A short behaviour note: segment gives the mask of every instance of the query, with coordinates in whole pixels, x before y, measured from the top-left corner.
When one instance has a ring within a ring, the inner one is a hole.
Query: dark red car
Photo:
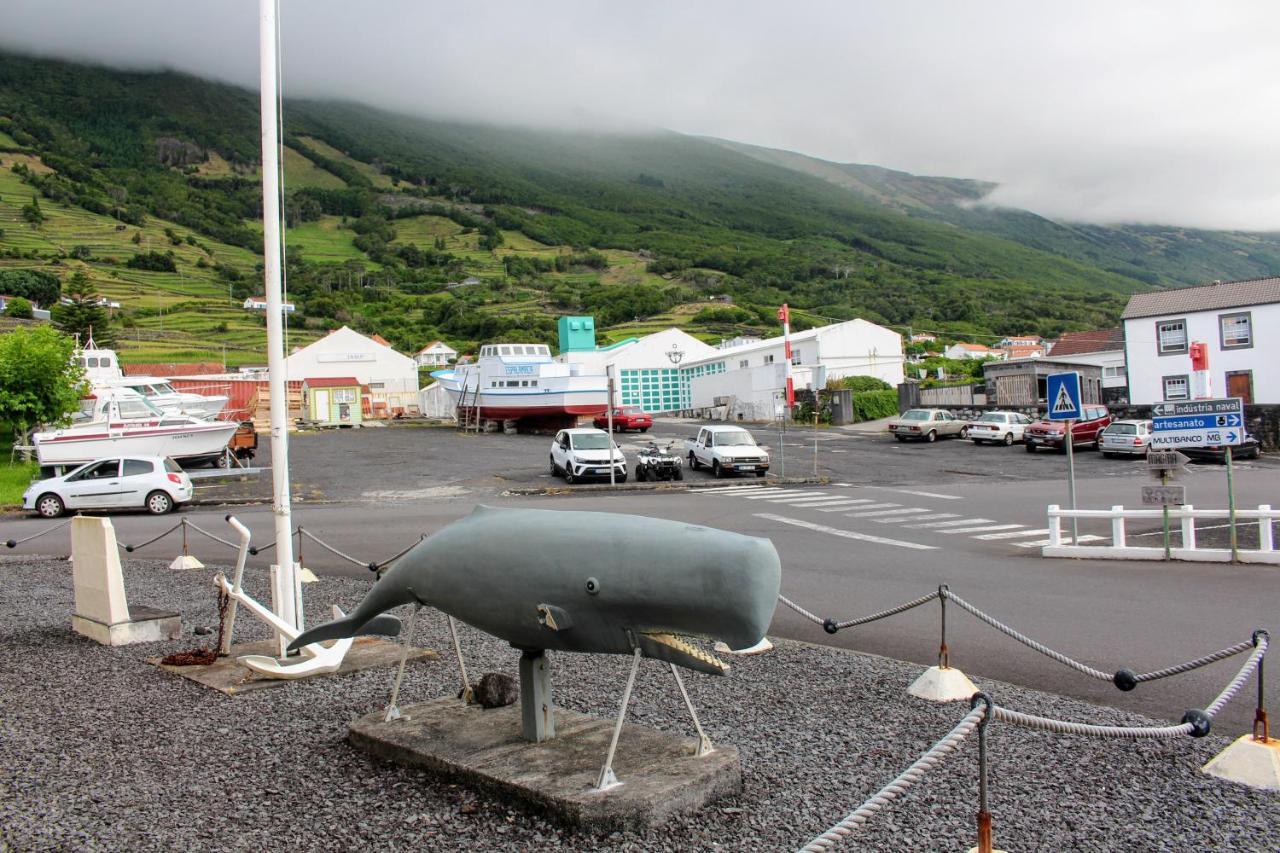
[[[1105,406],[1095,405],[1085,405],[1082,412],[1083,418],[1072,424],[1072,446],[1088,445],[1098,450],[1100,433],[1113,421]],[[1026,427],[1023,433],[1026,451],[1033,454],[1040,447],[1055,449],[1060,452],[1066,452],[1065,437],[1066,423],[1062,421],[1052,421],[1042,419]]]
[[[614,409],[612,414],[614,431],[637,430],[642,433],[646,432],[653,424],[652,418],[638,406],[622,406]],[[597,429],[608,429],[608,416],[606,412],[594,417],[593,424]]]

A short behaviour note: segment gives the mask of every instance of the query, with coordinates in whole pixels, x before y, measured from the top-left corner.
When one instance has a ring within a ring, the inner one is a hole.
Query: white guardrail
[[[1153,546],[1132,546],[1127,543],[1126,522],[1130,520],[1161,521],[1163,517],[1162,509],[1127,509],[1122,506],[1114,506],[1108,510],[1066,510],[1057,505],[1048,505],[1049,544],[1042,547],[1042,556],[1050,557],[1159,560],[1164,558],[1163,542]],[[1213,562],[1231,562],[1232,554],[1228,548],[1197,548],[1195,521],[1199,519],[1227,521],[1231,515],[1227,509],[1198,509],[1187,505],[1167,509],[1172,529],[1180,531],[1182,545],[1170,549],[1171,559]],[[1280,516],[1280,512],[1265,504],[1255,510],[1239,509],[1235,512],[1238,529],[1255,522],[1258,530],[1258,546],[1256,550],[1238,550],[1239,562],[1280,565],[1280,552],[1276,552],[1272,525]],[[1073,543],[1069,533],[1064,535],[1061,524],[1062,519],[1110,520],[1111,526],[1111,542],[1085,545]]]

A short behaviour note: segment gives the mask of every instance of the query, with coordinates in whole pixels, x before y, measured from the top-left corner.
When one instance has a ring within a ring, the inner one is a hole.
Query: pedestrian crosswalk
[[[850,492],[836,489],[794,489],[754,484],[750,485],[728,485],[696,490],[692,493],[709,497],[732,498],[775,504],[791,510],[810,510],[856,520],[868,524],[896,525],[900,532],[915,531],[930,535],[966,537],[978,541],[1029,549],[1048,545],[1049,529],[956,512],[943,512],[937,507],[907,505],[901,502],[867,497],[851,497]],[[896,489],[890,491],[920,497],[957,500],[956,496],[930,492]],[[788,518],[788,524],[829,532],[836,528]],[[899,541],[845,531],[842,535],[895,544],[904,544]],[[1104,536],[1085,534],[1077,539],[1082,543],[1101,541]],[[776,515],[761,512],[759,518],[784,519]],[[851,484],[835,484],[852,489]]]

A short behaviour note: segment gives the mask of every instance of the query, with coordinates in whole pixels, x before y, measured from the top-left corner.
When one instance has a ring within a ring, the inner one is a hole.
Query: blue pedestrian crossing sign
[[[1079,372],[1072,371],[1047,375],[1046,396],[1048,408],[1048,417],[1049,421],[1079,420],[1082,416],[1081,385]]]

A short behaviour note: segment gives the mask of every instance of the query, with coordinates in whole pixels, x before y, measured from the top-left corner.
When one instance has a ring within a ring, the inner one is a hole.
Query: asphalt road
[[[715,483],[726,491],[586,493],[504,498],[502,490],[512,485],[553,484],[545,472],[546,436],[460,436],[441,430],[384,430],[322,434],[333,439],[293,447],[295,478],[333,502],[298,503],[294,521],[361,562],[383,560],[481,504],[631,513],[677,519],[771,538],[783,559],[783,593],[819,614],[846,620],[918,597],[943,584],[981,609],[1051,646],[1106,672],[1125,666],[1142,672],[1186,660],[1248,638],[1254,627],[1280,628],[1275,616],[1277,568],[1243,565],[1043,559],[1039,555],[1047,503],[1066,503],[1063,456],[953,441],[903,446],[883,435],[822,432],[817,435],[819,472],[832,483],[771,491],[769,483],[751,478]],[[1235,671],[1239,657],[1123,694],[1107,683],[1090,680],[1000,635],[951,605],[947,610],[951,663],[971,673],[1177,720],[1187,708],[1205,706]],[[772,633],[928,664],[937,661],[939,606],[934,604],[832,637],[785,608],[778,609]],[[1141,461],[1107,460],[1089,451],[1078,455],[1080,507],[1133,506],[1146,475]],[[1241,506],[1280,505],[1280,467],[1266,458],[1239,466],[1236,489]],[[1199,507],[1225,504],[1225,474],[1220,466],[1194,466],[1182,478]],[[114,521],[121,542],[138,542],[167,528],[175,519],[123,514]],[[316,572],[371,577],[368,571],[305,542],[304,562]],[[814,436],[790,433],[784,442],[789,476],[812,473]],[[270,507],[248,506],[233,509],[261,544],[273,539]],[[1252,723],[1252,704],[1244,698],[1227,707],[1220,724],[1242,732]],[[199,508],[185,517],[225,536],[224,509]],[[19,546],[26,553],[66,553],[64,532]],[[21,537],[49,526],[41,520],[5,520],[1,537]],[[230,561],[231,551],[209,542],[194,549],[207,562]],[[175,536],[137,553],[168,557],[177,546]],[[691,432],[688,426],[661,425],[659,438]],[[1081,534],[1106,537],[1110,530],[1085,524]],[[761,433],[778,463],[778,437]],[[251,566],[265,567],[270,554],[251,558]],[[1280,704],[1273,678],[1268,704]],[[640,436],[626,436],[624,449],[639,444]]]

